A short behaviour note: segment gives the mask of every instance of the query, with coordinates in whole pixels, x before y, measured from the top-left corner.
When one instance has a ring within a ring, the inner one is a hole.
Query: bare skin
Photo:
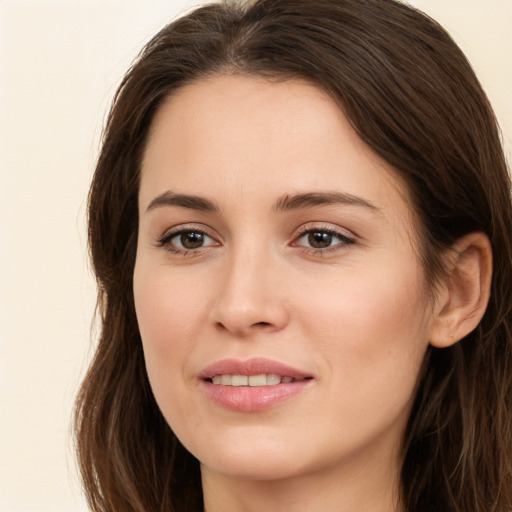
[[[135,302],[150,382],[161,411],[180,440],[201,462],[206,512],[273,511],[399,512],[400,444],[413,400],[419,369],[429,343],[448,344],[457,341],[479,316],[479,308],[470,322],[462,323],[465,310],[451,301],[456,285],[440,285],[433,303],[428,294],[417,252],[416,222],[407,200],[407,192],[391,168],[360,140],[332,99],[316,87],[297,81],[273,83],[255,77],[219,76],[185,86],[160,108],[152,127],[142,167],[139,207],[141,213],[134,281]],[[228,358],[242,364],[257,357],[294,368],[303,378],[299,391],[267,405],[253,389],[238,395],[232,384],[218,384],[232,400],[225,403],[212,398],[219,391],[207,369]],[[478,249],[468,252],[471,271],[489,267],[485,242],[477,237],[468,244]],[[475,287],[466,284],[463,294],[470,294]],[[244,397],[239,409],[232,404]]]

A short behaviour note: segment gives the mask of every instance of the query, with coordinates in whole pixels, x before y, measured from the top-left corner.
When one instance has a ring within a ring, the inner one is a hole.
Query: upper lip
[[[204,380],[212,378],[217,375],[253,375],[270,374],[274,375],[287,376],[297,379],[311,378],[312,375],[280,362],[264,358],[252,358],[247,360],[227,359],[219,360],[208,366],[200,373],[199,377]]]

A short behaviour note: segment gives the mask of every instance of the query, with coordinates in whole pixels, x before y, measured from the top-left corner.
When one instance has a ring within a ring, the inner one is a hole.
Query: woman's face
[[[253,77],[219,76],[185,86],[160,108],[153,123],[142,166],[139,203],[140,221],[134,280],[135,303],[149,378],[160,409],[177,436],[210,472],[228,476],[259,479],[276,479],[326,470],[356,471],[381,465],[388,473],[397,468],[398,449],[414,396],[418,373],[427,347],[435,308],[429,301],[418,256],[414,220],[405,190],[390,167],[361,141],[331,98],[316,87],[297,81],[274,83]]]

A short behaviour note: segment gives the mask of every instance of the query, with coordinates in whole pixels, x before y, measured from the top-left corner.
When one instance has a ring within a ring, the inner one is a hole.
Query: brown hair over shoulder
[[[467,60],[448,34],[432,19],[404,3],[393,0],[259,0],[206,5],[169,24],[148,43],[120,85],[109,115],[89,198],[89,241],[93,267],[99,286],[100,339],[97,350],[78,397],[75,421],[79,462],[91,511],[114,512],[202,511],[202,494],[198,461],[183,448],[160,413],[149,386],[134,307],[132,285],[138,225],[137,196],[141,160],[152,119],[164,99],[185,84],[214,74],[235,73],[263,76],[270,80],[305,79],[326,90],[335,100],[361,138],[393,167],[409,189],[412,206],[420,220],[421,259],[431,288],[443,271],[440,255],[460,237],[473,231],[485,232],[492,244],[494,264],[491,298],[485,315],[477,329],[457,344],[443,350],[429,347],[403,444],[401,492],[405,509],[411,512],[503,512],[512,510],[512,267],[510,183],[496,120],[486,97]]]

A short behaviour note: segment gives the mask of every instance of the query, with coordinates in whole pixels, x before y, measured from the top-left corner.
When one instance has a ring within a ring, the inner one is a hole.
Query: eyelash
[[[201,252],[203,252],[211,247],[219,245],[215,238],[211,236],[203,229],[192,227],[181,226],[165,233],[157,242],[158,247],[162,247],[169,252],[175,254],[182,256],[186,256],[197,255]],[[189,249],[176,247],[171,244],[171,240],[185,234],[195,234],[210,238],[217,243],[206,246],[202,246],[195,248],[191,248]]]
[[[338,250],[343,247],[356,243],[355,239],[331,227],[323,226],[304,226],[294,237],[291,246],[298,247],[301,251],[307,255],[319,255],[324,256]],[[181,256],[192,256],[201,254],[213,247],[220,245],[215,238],[211,236],[203,229],[192,227],[181,226],[165,233],[161,238],[157,240],[157,246],[163,248],[169,252]],[[212,239],[215,243],[206,246],[202,245],[196,248],[189,249],[176,247],[171,244],[172,239],[185,234],[195,234]],[[298,243],[302,238],[313,233],[320,233],[328,235],[339,240],[339,242],[324,248],[307,247]]]
[[[303,226],[294,239],[291,245],[299,247],[306,255],[318,255],[325,256],[342,248],[356,243],[355,239],[331,227],[323,226]],[[313,233],[319,233],[326,234],[339,239],[339,243],[336,243],[325,248],[320,248],[308,247],[300,245],[299,241],[304,237]]]

